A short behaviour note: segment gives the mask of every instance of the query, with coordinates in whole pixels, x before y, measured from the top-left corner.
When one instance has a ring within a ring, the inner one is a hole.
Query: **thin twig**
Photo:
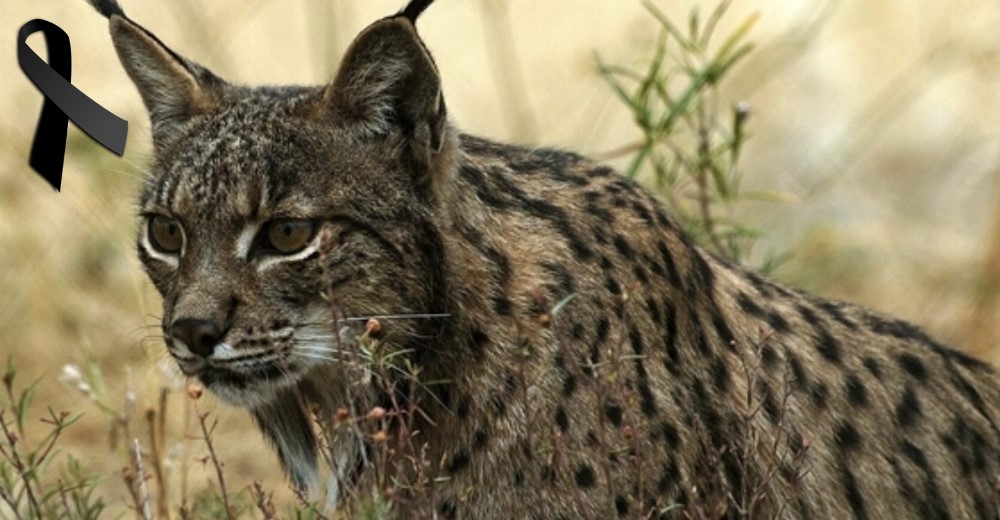
[[[148,492],[145,481],[145,476],[142,461],[142,457],[140,444],[138,438],[133,438],[133,454],[137,474],[136,479],[139,495],[139,512],[144,520],[153,520],[149,509],[149,499]]]
[[[198,413],[199,422],[210,457],[216,472],[220,492],[225,510],[229,520],[237,520],[233,511],[225,482],[224,473],[222,469],[222,464],[217,455],[211,438],[211,434],[217,424],[216,420],[210,429],[207,424],[208,413],[203,414]],[[197,403],[194,410],[198,410]]]

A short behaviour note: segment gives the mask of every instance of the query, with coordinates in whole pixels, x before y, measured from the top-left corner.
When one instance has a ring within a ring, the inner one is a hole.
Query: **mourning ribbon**
[[[128,123],[107,110],[71,84],[71,47],[69,37],[60,27],[46,20],[34,19],[24,24],[19,30],[17,51],[19,64],[24,72],[45,97],[30,154],[29,165],[52,185],[58,192],[60,188],[69,120],[105,147],[119,155],[123,154],[126,142]],[[27,38],[36,32],[42,32],[45,38],[49,59],[47,64],[26,43]]]

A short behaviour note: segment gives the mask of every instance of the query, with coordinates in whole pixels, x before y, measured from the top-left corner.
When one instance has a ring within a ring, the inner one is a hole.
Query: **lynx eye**
[[[173,219],[162,215],[156,215],[150,218],[148,226],[148,234],[150,242],[154,248],[164,253],[168,253],[172,254],[179,253],[183,244],[183,231],[179,224]]]
[[[267,223],[262,231],[261,244],[265,251],[283,254],[290,254],[298,252],[308,245],[314,235],[316,227],[314,221],[298,219],[277,219]]]

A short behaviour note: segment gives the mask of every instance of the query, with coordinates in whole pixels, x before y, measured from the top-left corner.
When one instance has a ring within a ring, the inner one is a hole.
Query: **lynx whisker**
[[[438,319],[451,317],[451,315],[446,313],[418,313],[414,314],[392,314],[380,315],[358,316],[338,318],[340,321],[353,322],[366,322],[371,319],[384,320],[392,320],[397,319],[401,320],[408,319]]]

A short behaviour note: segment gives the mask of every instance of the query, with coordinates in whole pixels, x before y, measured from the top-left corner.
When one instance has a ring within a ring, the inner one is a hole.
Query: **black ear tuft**
[[[88,0],[89,3],[101,14],[105,17],[109,18],[114,15],[120,16],[124,18],[126,17],[125,13],[116,0]]]
[[[420,15],[434,0],[411,0],[402,11],[397,15],[408,19],[410,22],[415,24],[416,20]]]

